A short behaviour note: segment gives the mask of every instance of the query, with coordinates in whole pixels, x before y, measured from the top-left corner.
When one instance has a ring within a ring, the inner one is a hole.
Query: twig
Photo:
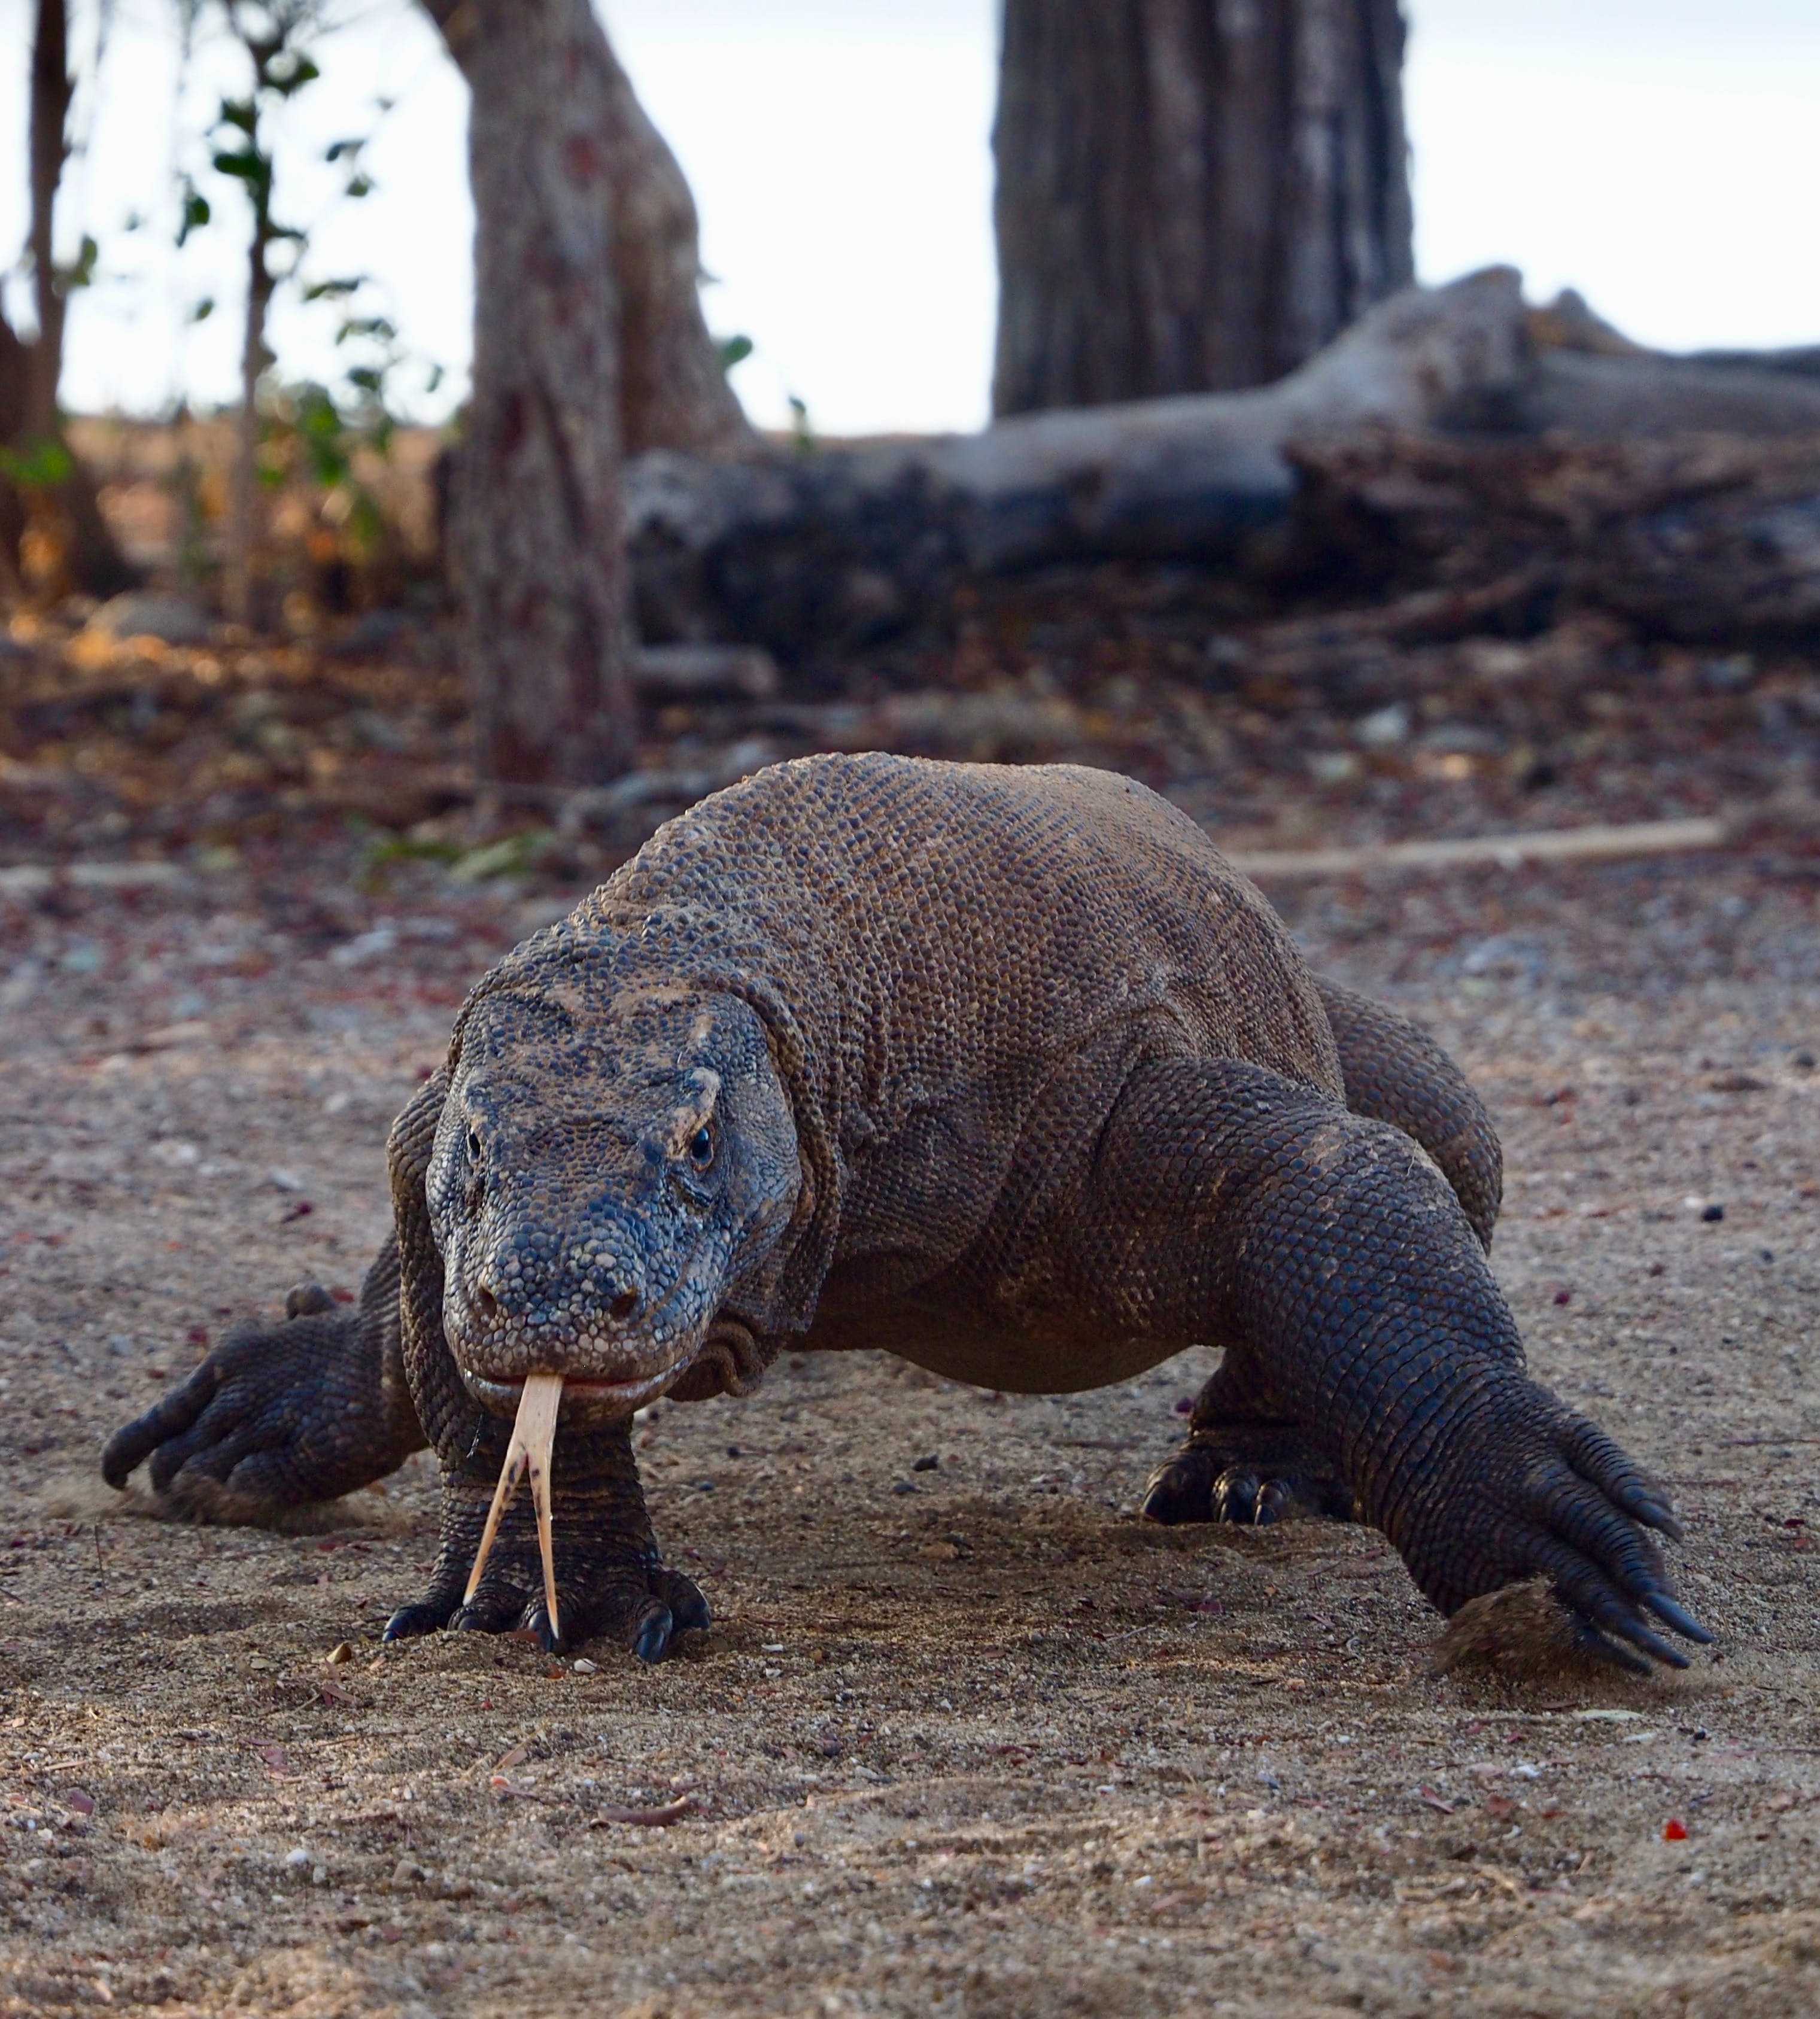
[[[1346,875],[1376,869],[1436,868],[1497,865],[1513,869],[1529,862],[1612,861],[1720,848],[1732,836],[1728,822],[1714,817],[1533,832],[1512,835],[1373,844],[1350,847],[1229,854],[1232,867],[1252,877]]]

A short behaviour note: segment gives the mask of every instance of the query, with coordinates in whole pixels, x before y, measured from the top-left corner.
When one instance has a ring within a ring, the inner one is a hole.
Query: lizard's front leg
[[[1678,1604],[1651,1532],[1679,1533],[1666,1499],[1605,1434],[1528,1377],[1516,1328],[1458,1199],[1407,1136],[1256,1066],[1177,1059],[1140,1068],[1104,1130],[1077,1234],[1081,1294],[1121,1331],[1177,1343],[1224,1339],[1262,1369],[1283,1411],[1400,1551],[1420,1588],[1442,1611],[1539,1572],[1548,1577],[1593,1648],[1636,1666],[1642,1655],[1685,1666],[1658,1626],[1699,1641],[1710,1638]]]
[[[469,1453],[448,1452],[444,1460],[441,1546],[426,1594],[396,1612],[385,1630],[388,1640],[448,1628],[494,1632],[527,1628],[547,1647],[574,1645],[598,1635],[618,1641],[647,1662],[661,1659],[676,1632],[709,1626],[709,1606],[691,1579],[663,1565],[646,1510],[627,1423],[587,1433],[565,1428],[554,1444],[551,1502],[555,1582],[560,1635],[553,1632],[545,1597],[545,1579],[531,1498],[522,1493],[507,1507],[473,1599],[465,1597],[499,1474],[497,1438],[483,1435]]]
[[[170,1508],[196,1518],[224,1521],[270,1522],[306,1504],[336,1498],[391,1473],[427,1441],[416,1415],[401,1356],[398,1249],[389,1238],[368,1272],[357,1307],[342,1307],[320,1285],[300,1285],[290,1293],[282,1324],[238,1327],[149,1411],[114,1432],[103,1454],[103,1476],[116,1488],[147,1458],[153,1491]]]

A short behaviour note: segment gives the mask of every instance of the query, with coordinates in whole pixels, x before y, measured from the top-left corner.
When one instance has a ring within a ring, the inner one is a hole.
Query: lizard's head
[[[444,1332],[467,1387],[495,1413],[511,1414],[529,1375],[561,1376],[566,1420],[618,1420],[672,1387],[702,1355],[729,1292],[761,1281],[788,1225],[802,1181],[793,1116],[758,1016],[742,1001],[720,993],[671,987],[627,988],[596,996],[582,984],[482,995],[470,1006],[425,1183],[432,1229],[444,1263]]]

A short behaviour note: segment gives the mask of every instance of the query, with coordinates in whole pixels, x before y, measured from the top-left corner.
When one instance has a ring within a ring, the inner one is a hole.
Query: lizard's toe
[[[1352,1514],[1352,1496],[1327,1466],[1310,1450],[1302,1436],[1270,1426],[1259,1430],[1235,1430],[1230,1434],[1198,1433],[1151,1476],[1141,1510],[1144,1517],[1166,1524],[1216,1522],[1262,1527],[1300,1511],[1347,1520]]]
[[[419,1637],[442,1630],[451,1623],[448,1604],[432,1599],[399,1607],[390,1616],[383,1630],[382,1639],[387,1642]]]
[[[1216,1464],[1213,1454],[1202,1446],[1190,1444],[1155,1470],[1148,1481],[1140,1511],[1144,1517],[1166,1525],[1209,1522],[1215,1518],[1211,1499]]]

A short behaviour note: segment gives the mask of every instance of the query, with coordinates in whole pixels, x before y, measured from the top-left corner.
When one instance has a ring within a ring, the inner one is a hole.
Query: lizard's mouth
[[[488,1412],[502,1416],[516,1414],[521,1408],[526,1389],[531,1382],[553,1379],[560,1383],[560,1421],[563,1426],[582,1429],[602,1428],[628,1420],[636,1411],[662,1394],[687,1364],[686,1360],[649,1375],[619,1379],[540,1374],[493,1379],[462,1368],[463,1384]]]

